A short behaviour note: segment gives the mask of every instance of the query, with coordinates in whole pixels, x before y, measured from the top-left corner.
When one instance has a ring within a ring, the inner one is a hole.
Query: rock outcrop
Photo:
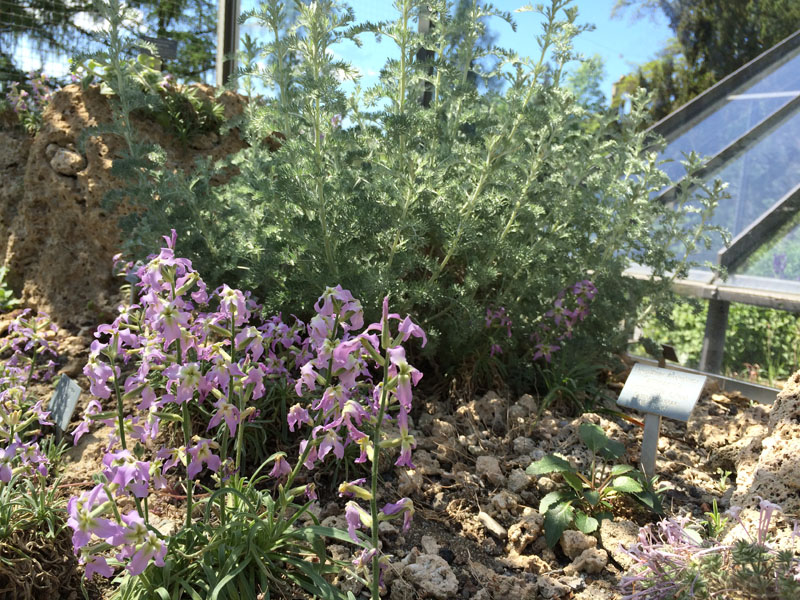
[[[120,237],[115,214],[111,214],[101,205],[106,192],[122,185],[111,173],[112,162],[121,150],[121,141],[109,135],[85,136],[85,130],[111,121],[111,111],[108,100],[95,85],[83,91],[78,85],[70,85],[55,94],[43,117],[43,125],[33,140],[16,127],[0,127],[0,174],[4,183],[0,188],[0,261],[9,268],[8,281],[25,303],[50,314],[58,325],[92,329],[112,306],[120,282],[112,276],[112,257],[120,251]],[[210,137],[201,149],[187,148],[153,120],[135,119],[135,128],[142,138],[160,144],[166,151],[168,168],[191,169],[197,155],[218,159],[245,146],[235,130],[222,137]],[[242,112],[243,99],[227,91],[219,100],[225,107],[226,119]],[[213,95],[213,88],[200,86],[200,94]]]

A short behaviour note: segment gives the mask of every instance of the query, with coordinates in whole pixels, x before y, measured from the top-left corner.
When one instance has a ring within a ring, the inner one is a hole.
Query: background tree
[[[800,3],[795,0],[649,0],[618,0],[611,16],[617,16],[629,9],[635,9],[634,17],[653,16],[659,11],[666,17],[675,37],[657,57],[621,79],[615,86],[612,102],[612,107],[620,107],[626,95],[640,86],[655,94],[650,113],[655,120],[660,119],[800,28]]]
[[[92,27],[97,11],[91,0],[0,0],[0,81],[21,81],[22,69],[16,51],[23,39],[34,56],[66,61],[68,56],[91,50],[94,38]],[[213,0],[133,0],[129,5],[142,13],[142,21],[128,24],[133,35],[143,34],[176,40],[178,44],[178,58],[168,63],[167,70],[181,80],[196,80],[214,67],[216,35],[217,5]]]

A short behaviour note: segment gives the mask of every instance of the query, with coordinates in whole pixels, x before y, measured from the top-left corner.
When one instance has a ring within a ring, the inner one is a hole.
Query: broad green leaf
[[[529,475],[540,475],[555,472],[565,472],[574,471],[569,462],[555,455],[548,455],[541,459],[532,463],[527,467],[526,472]]]
[[[587,447],[593,452],[598,453],[608,445],[609,439],[598,425],[590,423],[581,423],[579,430],[579,437]]]
[[[633,470],[633,467],[629,465],[614,465],[611,470],[611,474],[613,477],[617,477]]]
[[[634,497],[642,504],[654,513],[658,515],[663,515],[664,511],[660,496],[652,491],[645,490],[640,493],[633,493]]]
[[[584,498],[590,506],[594,507],[599,503],[600,499],[600,493],[596,491],[592,490],[586,490],[582,493]]]
[[[599,451],[599,454],[608,460],[616,460],[625,454],[625,446],[620,442],[613,440],[608,440],[606,446]]]
[[[571,488],[579,495],[583,493],[584,483],[576,473],[572,472],[565,472],[561,475]]]
[[[579,530],[585,534],[591,533],[597,530],[599,523],[596,519],[588,515],[581,511],[576,511],[574,518],[575,525]]]
[[[548,511],[550,507],[559,502],[566,500],[572,496],[569,492],[562,490],[556,490],[545,495],[540,501],[539,510],[540,514],[544,514]]]
[[[612,482],[610,487],[616,491],[627,493],[636,493],[641,492],[643,488],[640,483],[631,477],[623,475],[614,479]]]
[[[572,522],[574,517],[574,510],[570,503],[566,502],[558,504],[554,507],[546,512],[544,522],[545,537],[548,547],[554,548],[560,539],[563,532]]]

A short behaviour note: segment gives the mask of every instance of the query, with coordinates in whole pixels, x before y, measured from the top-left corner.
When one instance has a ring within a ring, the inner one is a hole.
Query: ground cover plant
[[[185,232],[179,246],[216,285],[224,282],[255,291],[271,314],[313,304],[311,291],[340,283],[374,308],[388,290],[399,310],[418,315],[430,338],[425,354],[434,371],[484,381],[498,373],[520,389],[531,383],[529,349],[562,289],[587,280],[596,290],[591,311],[557,351],[598,358],[622,346],[638,317],[639,297],[657,298],[686,267],[684,256],[703,241],[707,220],[720,189],[706,189],[700,204],[682,208],[699,213],[694,227],[686,230],[679,209],[649,202],[650,194],[667,184],[642,129],[643,98],[635,99],[631,115],[591,114],[562,83],[566,65],[577,59],[570,42],[582,30],[568,1],[556,0],[545,6],[539,56],[522,58],[511,51],[481,46],[487,20],[499,27],[515,27],[512,15],[475,3],[454,17],[451,2],[433,3],[430,33],[418,34],[415,24],[423,3],[405,0],[396,3],[397,20],[383,23],[356,23],[353,13],[335,2],[285,4],[268,0],[246,16],[270,31],[270,41],[261,46],[249,40],[244,75],[252,100],[236,124],[250,145],[223,165],[206,165],[187,176],[165,168],[163,153],[137,139],[128,119],[141,95],[129,68],[112,57],[123,55],[126,43],[111,14],[109,62],[104,81],[115,94],[117,133],[127,141],[127,152],[115,161],[115,171],[131,183],[116,196],[139,208],[121,221],[129,249],[140,254],[171,226]],[[396,46],[398,59],[389,60],[376,87],[361,90],[355,68],[335,58],[337,46],[370,34]],[[481,327],[487,311],[501,308],[514,325],[499,355],[493,329]],[[653,280],[643,285],[620,277],[630,258],[653,269]],[[220,187],[209,185],[216,174],[233,165],[239,174]],[[491,79],[500,84],[485,90],[481,82]],[[539,360],[547,361],[552,351],[540,352]],[[377,309],[366,308],[370,318],[377,319]],[[421,47],[429,58],[417,58]]]
[[[730,520],[741,525],[741,537],[730,543],[722,543],[715,535],[705,538],[699,528],[687,518],[669,519],[641,530],[638,543],[627,551],[635,562],[634,573],[622,578],[621,584],[626,600],[640,599],[655,600],[698,598],[702,600],[710,598],[733,599],[762,599],[789,600],[800,595],[800,556],[796,549],[776,550],[771,543],[770,524],[775,514],[781,511],[781,507],[762,498],[757,526],[754,530],[739,519],[741,507],[732,507],[729,512]],[[791,538],[796,545],[797,525]],[[718,520],[712,531],[720,529]]]
[[[587,534],[595,532],[603,518],[613,519],[614,506],[610,503],[615,497],[627,494],[639,500],[656,513],[663,513],[659,495],[643,474],[626,464],[614,464],[625,454],[625,447],[621,442],[610,440],[599,426],[591,423],[583,423],[579,429],[579,436],[591,454],[590,468],[587,474],[582,473],[567,460],[555,455],[548,455],[528,466],[525,473],[535,476],[559,472],[564,482],[563,488],[546,494],[540,501],[539,512],[544,515],[544,526],[547,544],[552,548],[558,543],[564,531],[573,527]]]
[[[47,383],[53,375],[57,348],[53,340],[55,326],[45,314],[35,314],[27,308],[10,322],[0,350],[0,593],[23,598],[34,598],[50,594],[59,587],[70,588],[74,565],[68,558],[68,537],[65,533],[66,525],[65,502],[57,496],[53,470],[64,447],[56,443],[44,398],[38,396],[31,388]]]
[[[389,312],[389,298],[384,298],[381,320],[364,328],[362,305],[341,287],[327,288],[315,305],[315,317],[307,324],[286,325],[279,317],[263,320],[252,297],[225,285],[211,293],[188,260],[174,256],[175,232],[164,249],[137,270],[138,304],[123,308],[114,323],[98,327],[85,373],[93,396],[74,435],[76,441],[97,421],[111,429],[102,471],[92,489],[70,498],[68,510],[74,545],[90,579],[95,573],[111,578],[119,565],[120,598],[186,595],[194,597],[243,598],[267,597],[293,584],[325,599],[343,596],[324,576],[347,569],[368,582],[374,599],[379,598],[387,557],[379,552],[378,523],[400,518],[407,529],[415,508],[407,497],[379,505],[379,455],[389,447],[400,450],[395,463],[413,469],[408,421],[413,389],[423,375],[406,361],[405,344],[415,337],[425,344],[426,335],[411,319]],[[290,431],[304,430],[296,458],[278,450],[260,463],[254,462],[244,438],[261,401],[276,382],[291,385],[298,400],[285,414]],[[340,494],[354,498],[347,503],[347,532],[320,526],[306,510],[318,494],[308,472],[328,460],[346,460],[345,447],[357,447],[356,463],[370,463],[370,477],[340,484]],[[157,528],[151,509],[160,490],[181,490],[183,522]],[[325,538],[363,545],[352,566],[328,557]]]

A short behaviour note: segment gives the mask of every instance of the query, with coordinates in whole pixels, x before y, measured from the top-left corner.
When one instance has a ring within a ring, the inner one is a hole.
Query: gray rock
[[[521,436],[514,439],[513,444],[514,453],[518,455],[529,455],[535,450],[536,446],[535,442],[530,438]]]
[[[576,530],[567,530],[563,532],[560,541],[561,547],[564,552],[569,558],[574,560],[585,550],[596,547],[597,543],[597,539],[593,537]]]
[[[508,480],[508,489],[514,493],[519,493],[529,488],[532,484],[534,480],[531,476],[527,475],[523,469],[514,469],[510,474]]]
[[[506,479],[502,472],[498,459],[493,456],[478,456],[476,462],[476,473],[483,479],[487,481],[491,484],[499,487],[505,484]]]
[[[491,534],[502,540],[506,538],[508,533],[505,527],[501,525],[492,517],[487,513],[481,510],[478,514],[478,519]]]

